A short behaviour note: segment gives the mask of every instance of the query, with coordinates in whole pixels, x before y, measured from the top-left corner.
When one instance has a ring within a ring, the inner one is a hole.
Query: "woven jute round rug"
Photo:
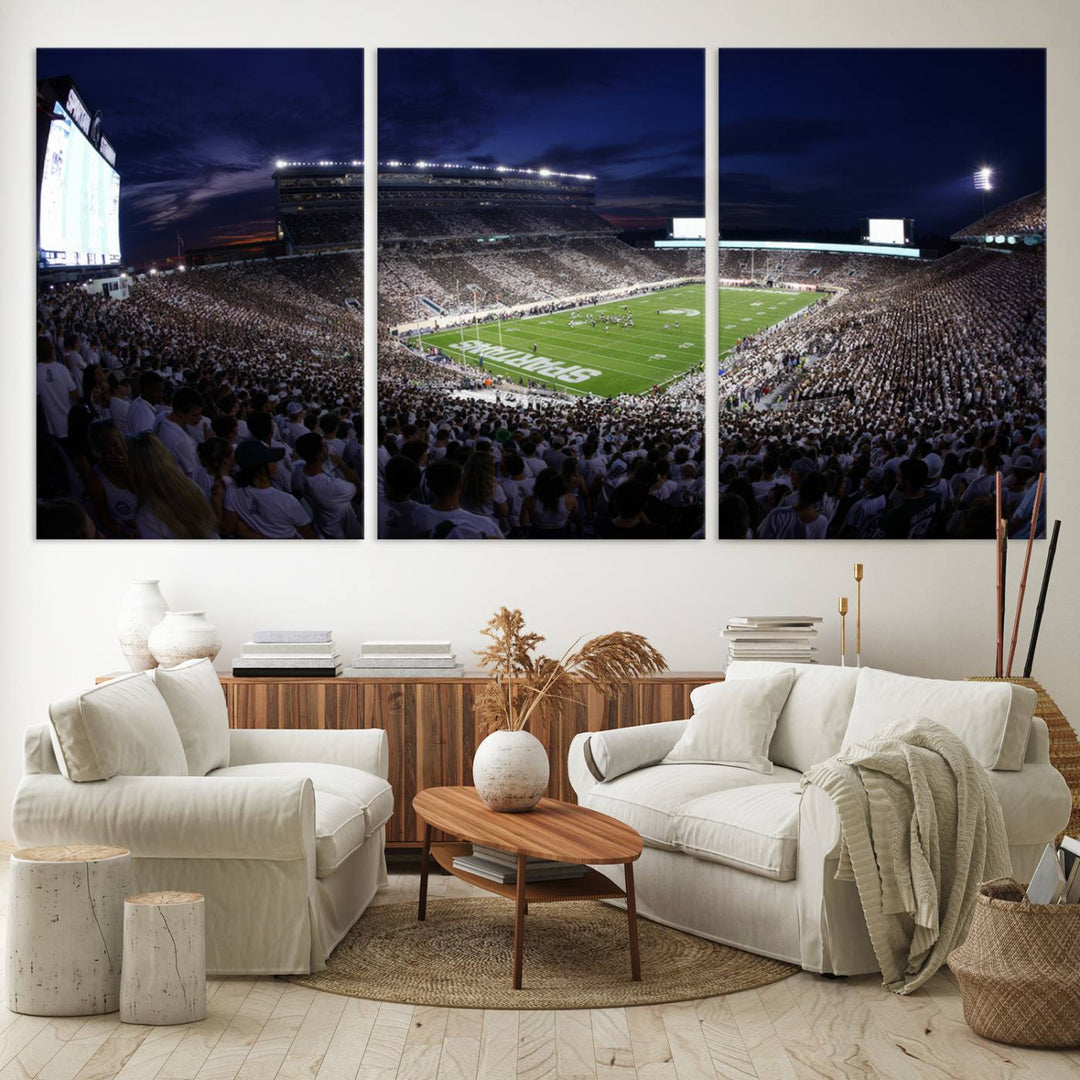
[[[697,938],[644,919],[638,921],[642,970],[641,982],[631,982],[626,913],[595,900],[531,905],[525,921],[523,989],[511,990],[514,906],[497,898],[430,899],[425,922],[417,921],[415,903],[371,906],[330,957],[324,972],[290,977],[292,981],[319,990],[368,999],[459,1008],[560,1009],[604,1008],[686,1000],[728,994],[785,979],[799,970],[793,966]]]

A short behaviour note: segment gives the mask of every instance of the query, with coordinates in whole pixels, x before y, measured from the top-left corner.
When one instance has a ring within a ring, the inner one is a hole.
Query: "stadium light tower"
[[[981,192],[982,200],[982,210],[984,218],[986,213],[986,193],[993,190],[993,170],[989,165],[984,165],[975,171],[974,176],[974,183],[975,189]]]

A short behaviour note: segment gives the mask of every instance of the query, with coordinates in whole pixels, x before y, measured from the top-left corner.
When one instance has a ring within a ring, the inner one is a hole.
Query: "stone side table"
[[[185,1024],[205,1019],[207,1012],[206,997],[205,902],[201,893],[161,891],[128,896],[125,901],[123,939],[124,958],[120,1002],[120,1020],[125,1023],[152,1025]]]
[[[109,1013],[119,1009],[124,897],[133,890],[133,873],[130,853],[126,848],[97,845],[58,845],[19,849],[11,856],[7,937],[7,997],[9,1010],[25,1014],[57,1016]]]

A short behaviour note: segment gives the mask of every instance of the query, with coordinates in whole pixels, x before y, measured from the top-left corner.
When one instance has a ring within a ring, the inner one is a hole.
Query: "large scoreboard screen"
[[[909,219],[898,219],[870,218],[865,220],[863,238],[866,243],[877,245],[891,245],[902,246],[911,242],[913,235],[913,221]]]
[[[55,103],[47,138],[40,191],[39,214],[39,258],[46,266],[111,266],[120,262],[119,219],[120,178],[118,173],[94,147],[76,121],[60,104]]]

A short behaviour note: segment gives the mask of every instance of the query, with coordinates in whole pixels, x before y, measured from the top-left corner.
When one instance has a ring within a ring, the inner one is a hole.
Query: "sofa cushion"
[[[844,747],[863,741],[897,721],[905,719],[926,718],[941,724],[962,740],[977,761],[987,769],[1014,771],[1022,769],[1037,696],[1032,689],[1004,683],[953,681],[913,677],[865,667],[859,677]]]
[[[76,782],[104,780],[116,775],[144,775],[185,776],[188,771],[183,745],[164,698],[144,671],[113,679],[50,705],[49,712],[58,763],[65,777]]]
[[[860,672],[860,668],[810,664],[793,666],[794,682],[778,718],[768,756],[775,764],[804,772],[812,765],[828,759],[840,750],[848,725]],[[725,680],[740,680],[777,672],[790,666],[771,662],[736,661],[729,664],[725,673]]]
[[[771,773],[774,767],[767,754],[778,719],[795,677],[791,666],[776,672],[753,679],[709,684],[695,688],[690,695],[694,712],[679,740],[663,760],[664,763],[705,762],[742,767],[761,773]]]
[[[631,772],[612,781],[595,785],[582,797],[582,805],[609,815],[636,829],[647,846],[679,851],[683,815],[696,800],[715,793],[735,789],[745,789],[797,782],[800,775],[790,770],[776,768],[772,774],[763,774],[736,767],[711,764],[660,764]]]
[[[372,774],[347,766],[324,763],[284,762],[264,762],[218,769],[208,774],[213,777],[235,777],[300,776],[310,778],[315,790],[317,813],[320,798],[327,796],[347,801],[364,815],[362,840],[373,833],[388,821],[393,811],[393,792],[388,782]]]
[[[366,814],[353,801],[316,789],[315,797],[316,833],[316,877],[322,879],[332,874],[351,853],[364,844],[366,837]]]
[[[219,679],[211,660],[198,658],[167,669],[160,667],[149,673],[166,702],[182,742],[187,761],[189,775],[204,776],[212,770],[227,767],[229,763],[230,741],[227,706]]]
[[[781,881],[793,880],[796,874],[800,796],[798,781],[739,787],[712,793],[693,800],[685,809],[677,825],[679,850],[695,857],[724,864],[755,874]]]

